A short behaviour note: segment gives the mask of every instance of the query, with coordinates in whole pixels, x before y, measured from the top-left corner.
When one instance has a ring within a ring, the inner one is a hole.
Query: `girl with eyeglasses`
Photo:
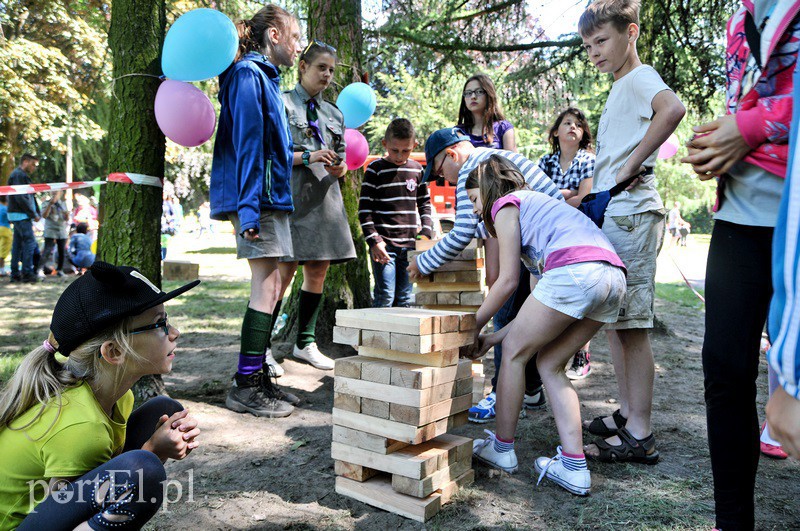
[[[211,219],[232,221],[235,232],[238,259],[247,259],[251,272],[250,300],[244,310],[237,369],[225,403],[228,409],[261,417],[285,417],[291,414],[299,400],[295,395],[283,392],[271,379],[275,374],[270,351],[270,330],[275,320],[272,312],[281,289],[278,262],[280,257],[293,254],[289,215],[294,209],[290,182],[292,171],[292,140],[281,95],[279,67],[290,67],[300,52],[300,28],[295,17],[280,7],[270,4],[261,9],[250,19],[241,20],[237,25],[240,44],[237,60],[219,76],[220,117],[214,148],[210,187]]]
[[[494,85],[490,77],[480,73],[472,76],[467,80],[464,86],[459,112],[457,128],[467,136],[475,147],[486,147],[517,152],[515,135],[512,124],[506,120],[497,97]]]
[[[340,181],[346,174],[344,133],[345,129],[343,114],[336,106],[323,99],[322,94],[332,83],[337,62],[336,48],[319,41],[311,41],[299,57],[299,81],[293,89],[283,94],[293,144],[292,189],[295,211],[290,218],[293,253],[287,253],[280,263],[282,295],[286,290],[299,265],[303,265],[303,282],[300,290],[298,309],[298,331],[292,355],[322,370],[332,370],[335,364],[317,348],[315,329],[321,304],[324,283],[329,266],[356,258],[356,254],[340,187]],[[272,315],[279,315],[281,303],[279,299]]]
[[[167,459],[184,459],[198,444],[198,422],[177,401],[165,396],[154,397],[135,410],[131,387],[144,375],[170,373],[180,332],[168,323],[164,303],[198,285],[198,280],[165,294],[135,268],[98,262],[65,289],[54,307],[48,339],[26,356],[0,395],[0,512],[0,530],[139,529],[157,512],[164,498],[165,463]]]

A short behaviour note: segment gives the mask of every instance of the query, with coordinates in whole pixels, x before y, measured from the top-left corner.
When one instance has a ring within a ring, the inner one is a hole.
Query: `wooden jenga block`
[[[464,412],[426,425],[417,427],[389,420],[372,417],[334,407],[332,414],[333,424],[344,426],[356,430],[374,434],[410,444],[417,445],[446,433],[450,429],[467,423],[468,414]]]
[[[351,345],[361,345],[361,331],[359,328],[355,328],[339,326],[333,326],[333,342],[338,344]]]
[[[391,381],[391,365],[377,361],[376,362],[364,363],[362,365],[361,380],[365,382],[373,382],[377,384],[384,384],[389,385]],[[370,398],[381,399],[377,396],[371,396]]]
[[[341,476],[336,478],[335,489],[336,493],[349,497],[367,504],[419,522],[425,522],[438,513],[441,507],[441,494],[435,493],[424,499],[417,498],[396,492],[391,488],[391,478],[380,475],[363,482],[357,482]]]
[[[180,280],[189,281],[199,279],[199,264],[186,261],[173,261],[171,260],[162,262],[163,272],[163,280]]]
[[[389,419],[393,421],[416,426],[423,426],[469,409],[472,404],[472,393],[445,400],[428,406],[420,407],[409,406],[392,403],[390,407]]]
[[[361,366],[363,362],[369,360],[363,356],[349,356],[351,357],[340,358],[335,361],[334,375],[339,376],[357,379],[361,379]]]
[[[363,346],[360,346],[358,350],[360,356],[411,363],[421,365],[437,367],[444,367],[457,364],[459,356],[459,350],[456,348],[438,352],[434,352],[423,354],[417,354]]]
[[[459,330],[462,331],[474,331],[477,326],[476,319],[475,315],[471,313],[465,315],[460,319]]]
[[[471,305],[480,306],[484,302],[485,296],[484,292],[480,291],[473,292],[461,292],[460,297],[460,304],[468,306],[473,306]]]
[[[333,441],[331,448],[331,454],[333,458],[374,469],[415,479],[422,479],[437,471],[448,467],[455,463],[471,459],[472,440],[465,437],[445,434],[427,442],[406,447],[389,454],[380,454],[349,446]],[[470,451],[465,460],[464,447]]]
[[[450,332],[442,334],[434,334],[423,336],[416,336],[396,333],[392,332],[391,337],[390,350],[422,354],[430,352],[436,352],[459,347],[468,344],[472,344],[474,340],[474,335],[468,332]]]
[[[479,282],[467,282],[463,283],[455,282],[443,282],[435,281],[437,282],[417,283],[417,293],[430,292],[435,292],[439,293],[450,292],[481,291],[485,287],[483,283]]]
[[[361,403],[361,413],[367,415],[378,418],[387,419],[389,418],[390,410],[390,403],[386,401],[372,399],[366,398],[362,398]]]
[[[438,332],[435,325],[439,312],[415,308],[374,308],[370,309],[350,310],[336,310],[336,325],[357,328],[364,330],[391,331],[415,335],[425,335]]]
[[[484,271],[476,270],[474,271],[463,271],[441,272],[436,272],[429,276],[432,278],[431,282],[439,284],[440,283],[484,283]]]
[[[336,377],[334,381],[334,393],[361,397],[365,399],[385,401],[395,406],[400,405],[415,408],[425,407],[437,404],[443,401],[470,393],[472,389],[472,381],[471,377],[460,379],[421,389],[417,389],[340,377]],[[364,414],[364,401],[362,400],[362,411]]]
[[[421,305],[425,305],[436,304],[436,293],[421,292],[417,292],[415,296],[415,303]]]
[[[475,472],[471,469],[453,481],[446,484],[436,491],[437,493],[441,494],[441,503],[444,504],[449,503],[452,499],[461,489],[470,485],[474,482]]]
[[[379,471],[358,465],[338,460],[334,460],[334,469],[335,475],[347,478],[355,481],[362,482],[378,474]]]
[[[471,362],[468,360],[462,360],[456,365],[440,368],[420,366],[395,362],[386,362],[393,363],[391,381],[391,385],[413,389],[424,389],[469,377],[471,369]]]
[[[386,331],[362,330],[361,339],[361,345],[375,348],[386,349],[391,349],[391,336],[390,332]]]
[[[479,306],[447,305],[430,304],[422,305],[427,309],[437,310],[452,311],[475,312],[481,307]]]
[[[444,315],[440,317],[439,322],[439,328],[438,332],[441,333],[457,332],[460,328],[460,324],[461,320],[469,316],[465,314],[463,315]]]
[[[445,468],[439,470],[424,478],[417,480],[398,475],[392,475],[392,486],[395,491],[419,498],[424,498],[459,478],[471,469],[471,459],[467,459],[453,464]]]
[[[449,305],[456,306],[460,305],[460,292],[436,292],[436,300],[438,305]]]
[[[334,392],[334,407],[347,411],[358,413],[361,413],[361,397],[342,393]]]
[[[389,454],[408,446],[409,444],[373,434],[334,424],[332,432],[332,441],[346,445],[381,454]]]

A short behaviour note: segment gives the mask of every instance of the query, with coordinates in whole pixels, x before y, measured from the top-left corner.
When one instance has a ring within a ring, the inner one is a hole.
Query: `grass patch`
[[[11,377],[18,366],[21,362],[25,355],[24,353],[15,353],[13,354],[0,354],[0,384],[5,384]]]
[[[236,254],[236,247],[211,247],[209,248],[194,250],[186,251],[186,254]]]
[[[685,283],[656,283],[656,297],[690,308],[700,309],[704,307],[704,303],[697,297]],[[702,295],[704,295],[704,290],[695,288]]]

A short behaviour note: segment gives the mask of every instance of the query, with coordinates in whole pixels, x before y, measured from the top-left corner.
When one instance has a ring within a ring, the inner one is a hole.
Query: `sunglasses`
[[[303,58],[314,46],[319,47],[324,49],[334,54],[337,52],[336,48],[328,44],[318,40],[312,40],[301,54],[300,58]]]
[[[128,332],[129,335],[132,335],[147,332],[152,330],[163,329],[164,335],[169,335],[169,330],[170,326],[168,322],[168,319],[165,315],[165,317],[152,324],[136,328]]]

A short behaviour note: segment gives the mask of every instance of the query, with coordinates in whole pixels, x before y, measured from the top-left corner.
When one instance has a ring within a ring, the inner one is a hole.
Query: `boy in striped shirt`
[[[392,121],[387,128],[382,143],[387,153],[384,158],[373,161],[367,168],[362,185],[359,206],[359,220],[370,250],[375,281],[373,307],[409,307],[412,288],[408,273],[408,251],[414,249],[416,238],[432,238],[431,204],[427,186],[422,179],[422,165],[408,158],[416,144],[414,127],[408,119],[399,118]],[[418,232],[417,212],[422,226]]]

